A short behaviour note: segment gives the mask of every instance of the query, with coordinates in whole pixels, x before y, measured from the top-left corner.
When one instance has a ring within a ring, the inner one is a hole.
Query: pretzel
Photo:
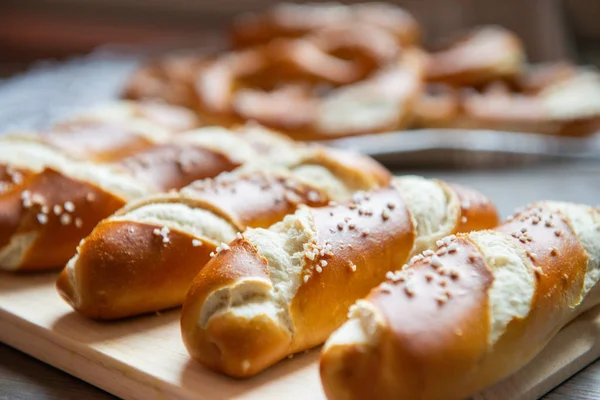
[[[115,319],[164,309],[181,305],[193,279],[209,260],[212,253],[226,247],[242,231],[249,227],[266,227],[293,213],[299,204],[322,206],[333,200],[347,200],[356,190],[365,190],[388,185],[390,176],[384,168],[367,157],[331,150],[315,149],[305,154],[304,158],[286,167],[244,171],[210,180],[196,182],[177,193],[149,197],[132,203],[98,225],[91,234],[81,242],[74,257],[60,275],[57,285],[60,294],[78,313],[97,319]]]
[[[136,100],[152,100],[165,101],[167,103],[191,108],[193,104],[193,100],[192,83],[196,73],[202,66],[205,61],[205,57],[194,55],[179,55],[175,54],[154,59],[139,67],[132,75],[127,82],[123,90],[122,97],[127,99]]]
[[[515,83],[517,91],[527,94],[536,94],[548,87],[561,81],[570,79],[576,76],[579,71],[576,66],[569,62],[563,61],[552,62],[528,65],[524,71],[518,76]]]
[[[316,30],[344,25],[351,26],[359,24],[368,24],[388,31],[400,45],[409,46],[417,44],[420,38],[420,29],[414,17],[399,7],[385,3],[373,3],[357,4],[349,6],[336,3],[312,3],[305,4],[281,3],[261,13],[246,13],[236,19],[233,24],[231,37],[235,48],[240,48],[264,44],[276,38],[296,38],[304,36]]]
[[[470,129],[493,129],[503,131],[530,132],[568,136],[586,136],[597,132],[600,128],[600,74],[590,71],[578,73],[570,78],[559,79],[534,94],[520,94],[512,92],[506,88],[502,89],[489,89],[482,92],[472,91],[464,93],[462,101],[462,114],[456,123],[460,127]]]
[[[513,81],[521,71],[525,57],[522,43],[516,35],[506,29],[495,26],[486,26],[474,30],[463,36],[446,48],[430,54],[426,70],[426,79],[431,82],[441,82],[456,86],[474,86],[488,83],[495,80],[502,80]]]
[[[306,40],[274,41],[261,51],[254,49],[220,58],[200,73],[196,85],[199,109],[202,116],[211,122],[227,126],[239,121],[253,120],[274,129],[279,129],[297,139],[308,140],[323,139],[403,128],[410,122],[410,109],[420,91],[424,62],[423,56],[418,50],[408,50],[401,53],[400,58],[376,70],[365,79],[350,83],[359,76],[348,75],[335,68],[328,70],[324,61],[310,55],[315,46]],[[327,90],[322,94],[316,92],[326,84],[334,87],[345,82],[351,84]],[[278,61],[267,55],[277,53]],[[282,82],[286,82],[285,86],[277,85]]]
[[[74,160],[36,142],[20,141],[9,142],[0,146],[0,161],[25,168],[34,173],[0,193],[0,267],[9,270],[35,270],[61,267],[69,260],[81,238],[85,237],[99,221],[111,214],[131,200],[154,193],[180,188],[196,180],[215,176],[224,171],[230,171],[244,163],[262,157],[267,157],[272,164],[286,163],[291,154],[303,151],[297,145],[274,134],[252,130],[248,134],[230,132],[220,128],[206,128],[199,130],[180,134],[170,142],[159,145],[114,163],[101,165]],[[22,157],[28,152],[19,150],[23,147],[36,157]],[[34,152],[29,146],[33,143],[37,146]]]
[[[321,377],[328,399],[394,398],[398,399],[453,400],[468,398],[496,382],[514,373],[534,358],[562,327],[578,315],[600,302],[600,210],[571,203],[542,202],[535,204],[492,231],[479,231],[448,237],[440,241],[438,250],[422,254],[401,270],[388,273],[388,280],[350,308],[349,320],[333,334],[324,346],[321,358]]]
[[[465,188],[416,177],[404,177],[394,181],[393,186],[368,193],[358,194],[350,203],[319,208],[304,207],[267,229],[250,229],[219,252],[200,272],[193,282],[183,307],[181,322],[183,340],[190,355],[205,366],[235,377],[247,377],[257,373],[289,355],[322,344],[331,332],[344,322],[347,308],[357,299],[366,295],[370,289],[385,279],[385,273],[450,232],[467,231],[477,227],[493,227],[497,221],[496,209],[483,195]]]

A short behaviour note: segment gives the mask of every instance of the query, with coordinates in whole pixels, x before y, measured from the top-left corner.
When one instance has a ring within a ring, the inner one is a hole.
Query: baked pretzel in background
[[[513,33],[503,28],[495,26],[488,26],[474,29],[456,40],[443,49],[429,54],[426,72],[426,80],[430,82],[440,82],[457,87],[474,86],[488,83],[497,80],[514,80],[524,67],[525,55],[523,45],[519,38]]]
[[[185,54],[183,55],[170,55],[156,59],[154,59],[140,67],[126,84],[122,94],[124,98],[136,100],[161,100],[167,103],[192,108],[193,106],[193,93],[192,88],[195,74],[206,60],[206,56]]]
[[[420,27],[412,16],[397,6],[379,3],[344,5],[331,3],[319,4],[299,4],[283,3],[262,12],[244,14],[234,21],[231,33],[231,48],[221,54],[192,63],[182,58],[183,68],[168,67],[179,63],[167,58],[149,65],[132,78],[125,96],[136,98],[149,91],[148,87],[160,87],[151,95],[172,102],[170,90],[185,92],[185,103],[209,123],[230,126],[248,121],[255,121],[299,140],[324,140],[356,135],[417,128],[449,128],[511,131],[585,137],[598,131],[600,115],[598,90],[599,72],[590,68],[585,70],[566,62],[537,65],[527,64],[524,45],[516,34],[499,26],[475,27],[439,49],[427,51],[420,47]],[[144,84],[149,70],[159,83]],[[183,69],[185,73],[168,73]],[[133,84],[140,90],[129,90]]]
[[[326,53],[309,39],[280,39],[272,42],[264,47],[226,55],[218,59],[198,74],[196,85],[200,115],[209,122],[227,126],[247,120],[253,120],[270,128],[284,131],[295,139],[306,140],[324,139],[397,129],[408,126],[411,106],[421,90],[424,61],[422,52],[412,49],[397,53],[394,47],[376,49],[372,46],[367,52],[368,40],[359,46],[340,41],[338,49],[343,50],[347,44],[348,54],[355,55],[354,59],[346,61]],[[364,31],[377,32],[372,27]]]
[[[515,92],[505,85],[497,83],[488,86],[480,91],[473,90],[463,91],[461,102],[461,113],[451,126],[469,129],[489,129],[503,131],[528,132],[567,136],[585,136],[598,131],[600,127],[600,75],[594,72],[578,71],[570,76],[563,76],[544,82],[546,86],[536,88],[530,87],[530,93]]]

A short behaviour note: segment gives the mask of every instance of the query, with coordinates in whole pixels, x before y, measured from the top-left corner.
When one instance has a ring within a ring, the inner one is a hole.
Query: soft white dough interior
[[[57,168],[69,162],[69,159],[58,151],[38,142],[29,139],[21,140],[12,138],[13,139],[0,140],[0,163],[19,168],[29,169],[35,171],[40,171],[47,166]]]
[[[249,319],[259,315],[267,315],[272,321],[277,321],[279,311],[277,306],[272,302],[267,301],[271,286],[268,281],[261,279],[242,279],[231,285],[220,289],[210,294],[206,299],[200,312],[199,325],[205,329],[209,321],[213,316],[222,314],[235,309],[235,314],[242,317]]]
[[[11,271],[16,270],[20,267],[23,261],[23,258],[35,241],[37,237],[37,232],[32,232],[30,233],[13,235],[9,243],[0,250],[0,269]]]
[[[560,202],[546,202],[551,209],[562,212],[569,220],[572,227],[589,256],[584,283],[583,297],[589,292],[600,279],[600,211],[584,205]]]
[[[346,185],[340,178],[335,175],[328,169],[320,165],[311,164],[307,164],[296,167],[290,173],[302,182],[317,188],[325,193],[327,193],[330,199],[339,202],[344,202],[350,199],[354,191]]]
[[[186,143],[207,148],[227,155],[234,160],[240,162],[245,162],[253,160],[258,156],[255,150],[245,141],[241,135],[232,132],[224,128],[218,127],[205,127],[199,129],[182,133],[177,135],[175,141],[179,143]]]
[[[305,245],[314,240],[316,236],[316,229],[312,220],[310,209],[302,206],[295,214],[286,216],[283,221],[273,225],[268,229],[250,229],[245,232],[246,239],[257,247],[258,251],[267,261],[272,288],[266,302],[271,302],[278,307],[278,319],[291,333],[295,332],[289,308],[302,282],[302,273],[305,263]]]
[[[141,206],[122,215],[110,217],[109,220],[131,220],[143,223],[159,225],[186,233],[198,237],[210,239],[218,243],[222,242],[227,243],[231,242],[236,236],[236,229],[224,219],[209,211],[191,207],[185,204],[179,203],[155,203]]]
[[[451,198],[437,182],[416,176],[407,176],[400,178],[394,178],[392,183],[402,194],[406,202],[416,226],[416,230],[417,236],[411,253],[415,254],[433,246],[437,240],[451,233],[458,215],[458,204],[454,204]]]
[[[385,320],[380,314],[375,306],[365,300],[359,300],[350,308],[349,315],[349,319],[337,330],[331,335],[325,344],[323,350],[324,351],[333,346],[338,345],[376,345],[379,339],[385,324]]]
[[[491,314],[491,327],[488,342],[492,347],[505,331],[508,324],[515,318],[523,318],[527,316],[530,310],[533,297],[535,291],[534,266],[525,254],[525,250],[514,243],[510,236],[503,233],[492,231],[478,231],[469,233],[469,238],[478,245],[494,277],[492,285],[489,291],[489,295]]]

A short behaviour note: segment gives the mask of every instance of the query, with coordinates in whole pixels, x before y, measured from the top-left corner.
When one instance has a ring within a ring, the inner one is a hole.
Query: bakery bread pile
[[[386,273],[397,263],[403,264],[411,257],[450,233],[495,226],[497,222],[496,210],[488,199],[478,193],[462,187],[416,177],[394,178],[391,187],[365,193],[357,193],[352,200],[343,204],[317,208],[303,207],[267,229],[249,229],[218,253],[196,277],[184,304],[182,315],[182,335],[187,348],[194,359],[211,368],[236,377],[249,377],[291,354],[311,348],[324,342],[330,333],[346,319],[347,308],[385,278]]]
[[[541,202],[516,215],[494,230],[472,232],[444,238],[433,247],[396,271],[388,273],[388,280],[350,308],[348,321],[330,337],[323,349],[321,360],[321,378],[329,399],[393,398],[398,399],[446,400],[463,399],[512,374],[529,362],[568,322],[600,301],[600,210],[581,205],[551,202]]]
[[[189,128],[196,123],[195,115],[190,118],[187,111],[164,106],[156,106],[147,112],[147,118],[137,109],[143,109],[142,105],[123,104],[94,111],[60,123],[46,133],[15,134],[1,140],[0,149],[1,184],[0,189],[0,268],[10,270],[35,270],[62,267],[72,256],[80,240],[92,231],[96,224],[116,211],[131,200],[152,194],[180,188],[196,180],[213,177],[225,171],[230,171],[247,162],[267,157],[273,165],[284,164],[297,157],[303,147],[284,137],[255,126],[242,127],[234,131],[210,127],[178,133],[172,132]]]
[[[301,140],[323,140],[355,135],[415,128],[460,128],[542,133],[556,135],[583,136],[595,133],[600,128],[600,74],[592,68],[580,68],[568,63],[533,65],[527,63],[523,43],[514,33],[497,26],[481,26],[436,49],[424,49],[421,43],[421,28],[415,18],[399,7],[383,3],[344,5],[336,3],[303,4],[281,3],[263,12],[243,14],[234,21],[230,35],[231,47],[218,55],[172,56],[150,62],[133,75],[124,93],[124,97],[135,99],[156,98],[193,109],[208,123],[227,126],[252,120]]]

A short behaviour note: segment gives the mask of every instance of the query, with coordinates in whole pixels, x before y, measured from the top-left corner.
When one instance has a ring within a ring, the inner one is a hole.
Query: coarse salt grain
[[[192,242],[193,247],[198,247],[202,246],[202,242],[201,241],[197,239],[193,239]]]
[[[439,267],[443,264],[442,263],[440,259],[437,255],[433,255],[431,258],[431,265],[435,267]]]
[[[60,218],[60,221],[62,225],[69,225],[72,221],[72,217],[68,214],[62,214]]]
[[[382,216],[383,220],[385,220],[389,219],[391,215],[388,209],[384,209],[382,212]]]
[[[38,221],[41,225],[45,225],[48,221],[48,219],[47,215],[43,214],[37,214],[37,219]]]
[[[74,212],[75,208],[74,202],[68,201],[64,203],[64,209],[68,212]]]

